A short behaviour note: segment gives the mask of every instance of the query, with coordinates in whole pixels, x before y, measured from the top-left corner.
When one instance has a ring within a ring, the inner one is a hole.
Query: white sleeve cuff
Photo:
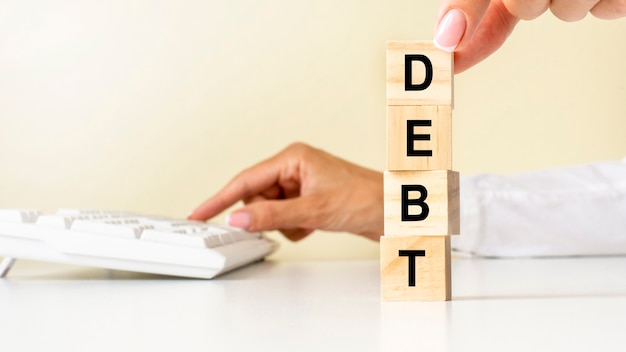
[[[626,162],[605,162],[573,167],[547,170],[511,175],[493,175],[487,174],[461,178],[461,235],[452,237],[452,245],[455,250],[480,256],[511,257],[593,255],[611,255],[626,254]]]

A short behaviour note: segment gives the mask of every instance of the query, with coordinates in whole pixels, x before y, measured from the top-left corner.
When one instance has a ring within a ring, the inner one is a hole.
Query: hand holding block
[[[416,42],[394,41],[387,43],[387,105],[453,105],[453,54],[437,49],[432,42]]]
[[[391,171],[402,170],[448,170],[452,168],[452,158],[451,154],[452,144],[452,115],[450,106],[433,106],[387,106],[387,170]]]
[[[392,237],[382,236],[380,240],[381,280],[381,295],[383,300],[390,301],[394,300],[447,301],[451,299],[451,279],[450,236],[412,236]]]
[[[387,171],[384,175],[384,228],[385,236],[440,236],[455,235],[460,233],[460,218],[459,176],[458,172],[446,170],[438,170],[434,171]]]

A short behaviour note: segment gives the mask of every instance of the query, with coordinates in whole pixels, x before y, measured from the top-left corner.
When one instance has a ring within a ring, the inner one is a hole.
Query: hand
[[[455,52],[455,72],[460,73],[481,61],[497,50],[508,37],[520,19],[531,20],[541,15],[549,8],[555,16],[565,21],[574,21],[581,20],[589,13],[601,19],[614,19],[626,16],[626,2],[622,0],[472,0],[442,0],[437,20],[438,25],[435,34],[435,43],[442,49]]]
[[[216,215],[238,201],[243,200],[246,206],[231,213],[227,220],[229,225],[242,228],[249,231],[279,230],[288,238],[295,241],[307,236],[315,229],[353,232],[377,241],[383,233],[383,177],[381,173],[363,168],[301,143],[294,143],[278,154],[242,172],[227,184],[224,188],[193,211],[189,218],[193,220],[206,220]]]

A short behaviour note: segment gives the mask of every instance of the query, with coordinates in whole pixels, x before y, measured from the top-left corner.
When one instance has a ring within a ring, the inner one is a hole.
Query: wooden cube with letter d
[[[387,43],[386,60],[386,69],[387,105],[448,105],[453,106],[453,53],[443,51],[439,49],[430,41],[391,41]]]

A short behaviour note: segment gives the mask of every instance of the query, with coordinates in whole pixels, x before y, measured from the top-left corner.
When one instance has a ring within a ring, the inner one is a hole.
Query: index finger
[[[261,193],[273,187],[277,182],[279,178],[282,164],[280,158],[280,154],[259,163],[243,171],[236,176],[225,186],[219,191],[196,208],[188,217],[190,220],[206,220],[220,213],[232,205],[239,201]]]

